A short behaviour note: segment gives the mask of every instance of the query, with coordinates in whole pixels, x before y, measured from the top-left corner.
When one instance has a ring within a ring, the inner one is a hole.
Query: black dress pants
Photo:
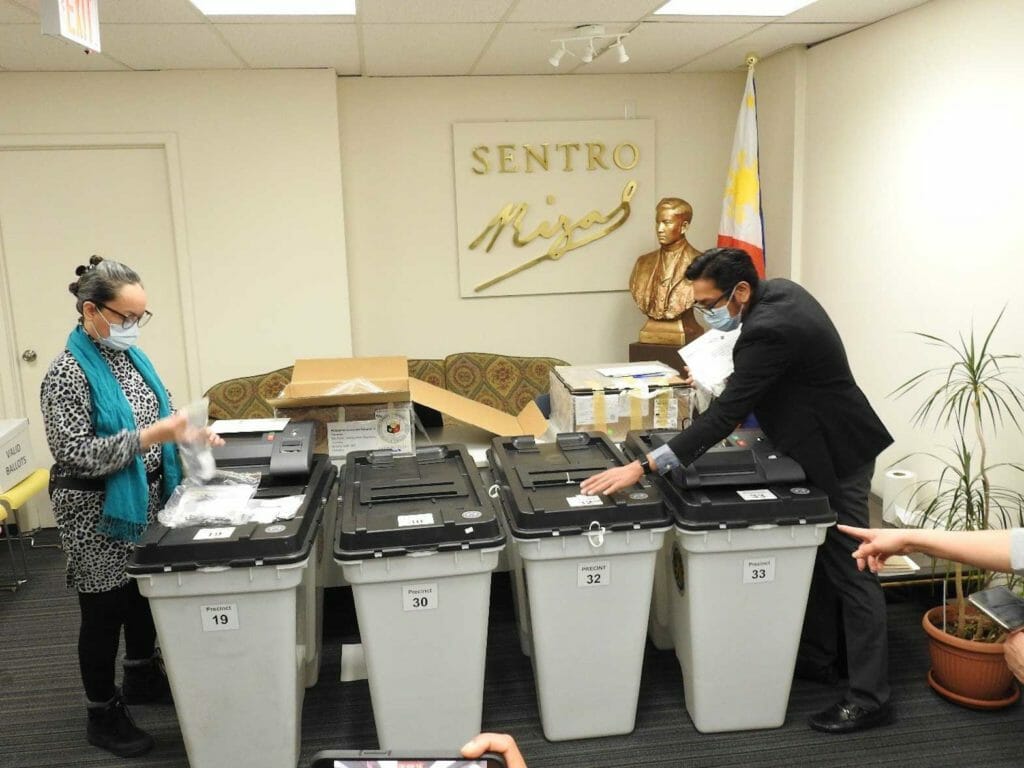
[[[877,708],[889,700],[887,622],[885,598],[876,575],[867,570],[859,572],[856,561],[851,555],[859,543],[832,527],[828,529],[825,541],[818,549],[802,634],[799,653],[801,665],[822,669],[839,662],[839,633],[841,627],[846,649],[846,664],[849,680],[847,700],[870,710]],[[862,527],[868,527],[868,497],[874,461],[824,490],[829,493],[830,505],[837,515],[838,523]]]
[[[81,674],[87,697],[93,703],[106,702],[115,695],[115,666],[122,626],[125,634],[126,658],[132,660],[148,659],[154,654],[156,633],[148,600],[140,594],[135,580],[113,590],[96,593],[78,593],[81,617],[78,651]]]

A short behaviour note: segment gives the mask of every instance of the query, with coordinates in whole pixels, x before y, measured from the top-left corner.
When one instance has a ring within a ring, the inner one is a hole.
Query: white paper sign
[[[596,423],[595,419],[594,396],[581,395],[573,397],[575,412],[575,424],[580,425],[592,425]],[[603,396],[604,402],[604,420],[605,424],[619,421],[620,397],[618,392],[608,393]]]
[[[750,489],[746,490],[737,490],[736,493],[745,501],[774,500],[778,498],[774,493],[767,489]]]
[[[609,560],[595,561],[587,560],[578,563],[578,588],[587,588],[609,586],[611,583],[611,564]]]
[[[566,500],[570,507],[601,506],[603,503],[599,496],[593,495],[594,496],[581,494],[573,497],[567,497]]]
[[[432,513],[421,513],[423,514],[401,515],[397,516],[397,522],[399,527],[406,527],[428,525],[434,524],[434,517]]]
[[[193,541],[213,540],[217,540],[230,538],[236,527],[221,527],[219,528],[204,528],[199,530],[193,537]]]
[[[654,428],[678,428],[679,424],[678,407],[678,401],[674,392],[670,391],[667,396],[660,394],[653,399],[654,409],[653,424]]]
[[[775,573],[775,557],[766,558],[748,559],[744,561],[743,572],[743,583],[748,584],[765,583],[774,581]]]
[[[416,584],[402,585],[403,611],[435,610],[438,606],[438,588],[437,583]]]
[[[239,622],[237,604],[232,604],[200,605],[202,627],[204,632],[234,630],[239,630]]]

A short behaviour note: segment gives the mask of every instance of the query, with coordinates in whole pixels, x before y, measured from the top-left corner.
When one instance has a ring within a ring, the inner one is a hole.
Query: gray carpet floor
[[[893,726],[843,737],[819,734],[806,727],[806,718],[839,698],[841,689],[798,680],[793,685],[785,724],[779,729],[704,735],[695,730],[685,710],[680,672],[673,653],[647,647],[635,731],[630,735],[559,743],[547,742],[541,734],[530,662],[519,650],[507,573],[493,578],[483,721],[485,728],[510,732],[518,739],[531,768],[595,768],[627,766],[714,768],[820,766],[991,767],[1024,765],[1024,708],[1017,706],[994,712],[969,711],[938,698],[924,682],[929,663],[926,643],[919,625],[922,610],[938,599],[923,587],[888,592],[891,679],[898,720]],[[32,549],[28,553],[32,579],[17,592],[0,591],[0,767],[5,768],[51,768],[57,765],[187,767],[186,753],[173,706],[132,707],[138,724],[153,734],[158,744],[151,754],[127,762],[86,744],[85,711],[76,658],[78,616],[76,596],[63,585],[63,555],[56,549]],[[350,590],[337,588],[326,593],[323,658],[319,683],[305,693],[300,767],[319,749],[377,747],[367,681],[339,682],[341,644],[358,638]],[[751,627],[744,637],[729,640],[741,647],[771,628]],[[10,567],[6,547],[0,546],[0,580]]]

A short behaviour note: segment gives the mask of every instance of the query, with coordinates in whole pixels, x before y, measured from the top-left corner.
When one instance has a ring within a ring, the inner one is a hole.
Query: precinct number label
[[[578,562],[578,588],[587,588],[609,586],[611,582],[610,560],[596,561],[588,561]]]
[[[203,632],[233,630],[239,630],[239,624],[237,604],[200,605]]]
[[[402,586],[403,611],[435,610],[438,606],[438,588],[437,583],[423,583],[421,584],[408,584]]]
[[[743,583],[748,584],[765,583],[774,581],[775,575],[775,564],[776,560],[773,556],[769,558],[764,558],[748,559],[744,560],[743,575]]]

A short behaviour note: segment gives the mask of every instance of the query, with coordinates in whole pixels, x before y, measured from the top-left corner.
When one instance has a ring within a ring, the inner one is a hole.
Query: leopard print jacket
[[[140,452],[140,432],[125,430],[108,437],[97,437],[92,421],[91,393],[84,372],[70,352],[65,349],[51,364],[41,384],[41,406],[48,445],[55,461],[51,474],[57,477],[103,478],[123,468]],[[134,548],[134,543],[111,539],[96,530],[103,508],[105,492],[73,490],[54,487],[51,498],[61,544],[67,558],[67,584],[81,592],[91,593],[109,591],[127,583],[126,566]],[[124,352],[111,350],[97,344],[100,353],[121,385],[131,406],[138,429],[152,425],[159,418],[157,398]],[[142,455],[147,473],[155,473],[161,466],[161,450],[158,444],[147,449]],[[150,522],[154,522],[159,506],[160,480],[150,483],[148,513]]]

